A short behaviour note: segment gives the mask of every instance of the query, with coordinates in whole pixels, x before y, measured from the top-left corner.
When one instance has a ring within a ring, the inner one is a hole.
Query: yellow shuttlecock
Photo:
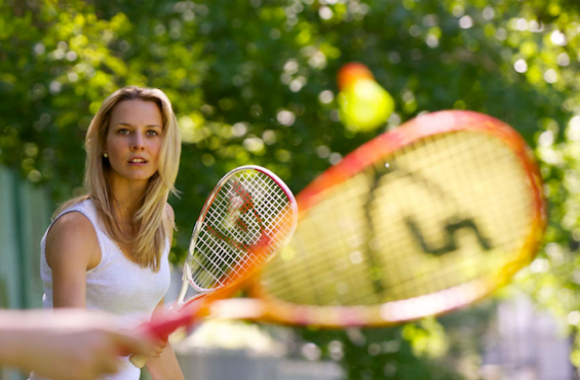
[[[390,94],[375,81],[371,72],[365,65],[358,63],[350,63],[343,66],[338,74],[338,85],[340,93],[337,98],[340,108],[340,113],[341,119],[346,128],[355,132],[365,132],[374,130],[384,124],[394,110],[394,101]]]

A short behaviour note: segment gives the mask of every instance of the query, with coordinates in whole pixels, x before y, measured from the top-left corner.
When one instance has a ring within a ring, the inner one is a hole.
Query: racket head
[[[197,292],[202,294],[220,290],[219,294],[223,296],[225,289],[236,287],[250,277],[282,248],[286,245],[296,228],[298,216],[297,202],[293,194],[286,184],[276,175],[267,169],[254,165],[246,165],[234,169],[221,178],[206,201],[194,227],[186,261],[184,265],[184,286],[178,303],[183,303],[188,284]]]
[[[298,214],[297,204],[294,195],[283,181],[273,173],[265,168],[253,165],[247,165],[232,170],[219,181],[206,201],[194,227],[186,261],[184,265],[183,284],[180,294],[171,313],[155,316],[141,328],[153,336],[167,336],[180,327],[189,326],[209,314],[209,308],[214,301],[232,296],[239,289],[267,262],[281,249],[286,245],[296,229]],[[147,358],[132,355],[130,359],[135,366],[142,368]],[[192,286],[198,293],[186,300],[188,285]]]
[[[443,111],[419,117],[363,145],[316,179],[297,196],[300,213],[299,224],[291,243],[260,272],[260,280],[254,283],[251,294],[261,300],[261,311],[254,319],[297,325],[314,325],[328,328],[351,326],[386,326],[448,312],[475,302],[504,284],[521,268],[531,261],[541,241],[547,218],[539,171],[525,142],[517,132],[503,122],[489,116],[469,111]]]

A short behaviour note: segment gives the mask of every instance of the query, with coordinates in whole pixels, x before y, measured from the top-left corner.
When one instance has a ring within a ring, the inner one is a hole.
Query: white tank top
[[[45,253],[46,237],[55,221],[61,216],[70,212],[80,212],[91,222],[95,230],[101,251],[101,261],[96,267],[86,272],[86,308],[90,310],[101,310],[117,315],[130,326],[135,325],[150,318],[154,309],[164,297],[170,285],[170,272],[168,258],[170,247],[168,238],[162,255],[159,272],[155,272],[148,268],[143,268],[128,259],[120,249],[116,242],[109,238],[97,215],[96,209],[90,200],[86,200],[67,209],[57,216],[47,230],[41,241],[41,257],[40,270],[44,289],[43,304],[44,308],[53,308],[52,272],[47,263]],[[140,376],[140,369],[132,365],[125,357],[120,372],[112,376],[104,377],[103,380],[138,380]],[[41,379],[32,375],[33,380]]]

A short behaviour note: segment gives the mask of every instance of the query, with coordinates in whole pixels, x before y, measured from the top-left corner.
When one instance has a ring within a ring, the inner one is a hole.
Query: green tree
[[[183,197],[170,199],[177,211],[177,231],[172,260],[182,260],[191,228],[207,192],[228,169],[247,163],[263,165],[277,172],[296,192],[356,147],[380,133],[422,113],[445,109],[468,109],[493,115],[516,128],[533,147],[540,161],[551,211],[545,249],[516,283],[567,320],[575,333],[580,323],[577,262],[580,183],[578,179],[580,114],[579,8],[576,0],[272,0],[156,1],[114,0],[105,2],[72,0],[0,0],[0,163],[16,169],[29,181],[50,187],[55,204],[81,191],[84,134],[101,101],[119,86],[134,84],[163,88],[174,103],[185,143],[178,185]],[[340,66],[350,61],[361,61],[372,70],[378,82],[392,94],[396,103],[395,112],[383,130],[355,134],[344,129],[337,113],[335,76]],[[385,341],[400,339],[401,354],[396,359],[400,366],[421,356],[409,349],[424,330],[431,336],[446,324],[433,321],[372,333]],[[403,371],[375,367],[376,361],[367,359],[368,345],[357,354],[343,356],[351,378],[381,378],[386,372],[401,380]],[[336,333],[346,350],[355,350],[346,334]],[[580,351],[577,347],[572,362],[580,365]]]

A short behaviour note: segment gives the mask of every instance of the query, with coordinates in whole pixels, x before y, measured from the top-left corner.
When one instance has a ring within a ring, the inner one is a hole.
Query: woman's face
[[[161,148],[163,127],[162,115],[155,102],[135,99],[120,102],[113,108],[106,140],[105,148],[112,170],[113,180],[148,181],[158,170],[159,153]]]

